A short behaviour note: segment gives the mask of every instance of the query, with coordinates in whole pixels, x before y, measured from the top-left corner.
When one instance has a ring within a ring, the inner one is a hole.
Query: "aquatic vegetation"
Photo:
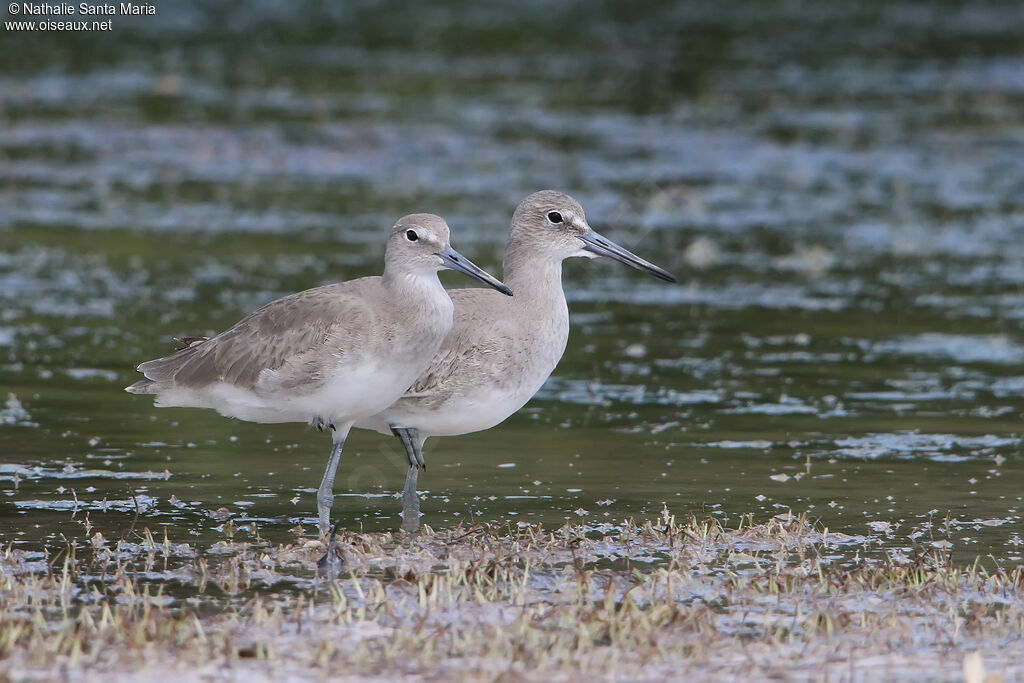
[[[474,678],[507,675],[562,678],[627,676],[648,679],[685,676],[783,676],[789,678],[904,676],[953,677],[976,651],[987,671],[1011,678],[1024,673],[1024,570],[981,561],[961,567],[935,549],[902,559],[837,558],[830,549],[846,540],[793,515],[755,524],[748,516],[731,528],[712,518],[678,521],[666,511],[657,520],[543,528],[539,525],[473,526],[408,535],[345,533],[343,546],[348,575],[332,582],[316,578],[310,569],[325,547],[319,539],[298,538],[287,544],[225,540],[205,549],[154,537],[147,528],[117,543],[97,534],[86,544],[71,544],[51,556],[8,548],[0,567],[0,673],[13,678],[167,672],[216,677],[258,674],[261,660],[275,661],[275,671],[311,675],[318,671],[362,675]]]

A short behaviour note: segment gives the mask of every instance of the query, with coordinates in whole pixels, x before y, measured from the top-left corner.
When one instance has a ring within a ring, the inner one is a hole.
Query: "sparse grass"
[[[388,534],[346,534],[342,546],[349,575],[332,583],[314,578],[312,567],[324,548],[320,540],[300,537],[286,545],[224,541],[204,550],[140,532],[137,541],[111,543],[99,536],[50,557],[7,548],[0,571],[0,674],[10,678],[185,676],[221,678],[342,675],[443,679],[578,679],[753,678],[872,680],[896,677],[959,680],[966,655],[979,650],[991,681],[1024,676],[1024,569],[990,562],[957,567],[935,551],[904,559],[852,559],[834,550],[844,540],[796,516],[755,524],[748,517],[731,529],[714,519],[677,521],[666,512],[659,520],[545,529],[527,525],[503,529],[484,525],[403,536]]]

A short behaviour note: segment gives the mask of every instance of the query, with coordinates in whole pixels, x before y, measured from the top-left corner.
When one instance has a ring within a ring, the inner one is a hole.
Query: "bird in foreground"
[[[419,501],[416,489],[419,468],[426,468],[421,448],[428,437],[464,434],[489,429],[519,410],[541,387],[557,365],[565,349],[569,331],[568,311],[561,281],[562,262],[565,258],[606,256],[650,274],[666,282],[677,282],[674,276],[598,234],[588,225],[582,206],[570,196],[556,191],[540,191],[526,197],[514,211],[503,263],[505,281],[516,293],[510,300],[480,287],[449,291],[455,307],[454,325],[432,362],[398,401],[376,414],[356,420],[355,426],[397,436],[401,441],[410,464],[403,493],[403,529],[414,532],[419,526]]]
[[[333,444],[317,497],[320,527],[327,531],[333,499],[333,484],[345,440],[354,423],[391,405],[412,384],[436,354],[453,324],[453,305],[436,272],[445,268],[460,271],[511,297],[509,289],[449,246],[449,227],[443,219],[433,214],[415,214],[402,217],[389,232],[383,274],[319,287],[277,299],[252,312],[228,330],[211,338],[191,337],[183,339],[186,347],[167,357],[144,362],[136,368],[146,377],[125,389],[134,394],[156,394],[156,407],[193,407],[213,409],[225,416],[258,423],[306,422],[332,433]]]

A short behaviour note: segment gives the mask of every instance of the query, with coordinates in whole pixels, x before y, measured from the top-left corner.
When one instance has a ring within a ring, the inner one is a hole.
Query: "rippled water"
[[[379,271],[384,230],[403,212],[432,210],[448,217],[455,245],[484,267],[497,268],[511,210],[526,193],[546,186],[580,198],[594,226],[682,277],[673,288],[612,263],[571,263],[564,272],[574,327],[565,359],[536,399],[497,430],[428,443],[423,521],[438,527],[469,519],[546,521],[694,511],[731,518],[807,510],[830,529],[864,537],[871,553],[952,542],[956,555],[1021,559],[1024,377],[1024,13],[1018,6],[920,2],[722,6],[642,2],[636,15],[606,4],[510,4],[505,10],[440,6],[429,18],[365,3],[355,6],[183,3],[133,21],[117,42],[79,36],[5,35],[0,48],[0,365],[0,538],[34,547],[85,534],[84,520],[113,537],[133,522],[216,538],[229,518],[272,536],[311,522],[329,440],[302,427],[250,425],[191,410],[158,410],[123,391],[137,362],[167,352],[173,336],[222,330],[253,307],[290,291]],[[356,433],[345,452],[335,508],[347,527],[397,527],[404,467],[397,441]]]

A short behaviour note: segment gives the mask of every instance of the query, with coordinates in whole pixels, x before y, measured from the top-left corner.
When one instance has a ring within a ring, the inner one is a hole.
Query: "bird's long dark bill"
[[[591,230],[579,237],[585,244],[584,249],[600,256],[605,256],[650,274],[664,281],[671,282],[678,282],[677,278],[667,271],[639,257],[617,244],[595,232]]]
[[[438,253],[446,267],[463,273],[478,280],[504,294],[512,296],[512,291],[504,284],[474,264],[449,246]]]

